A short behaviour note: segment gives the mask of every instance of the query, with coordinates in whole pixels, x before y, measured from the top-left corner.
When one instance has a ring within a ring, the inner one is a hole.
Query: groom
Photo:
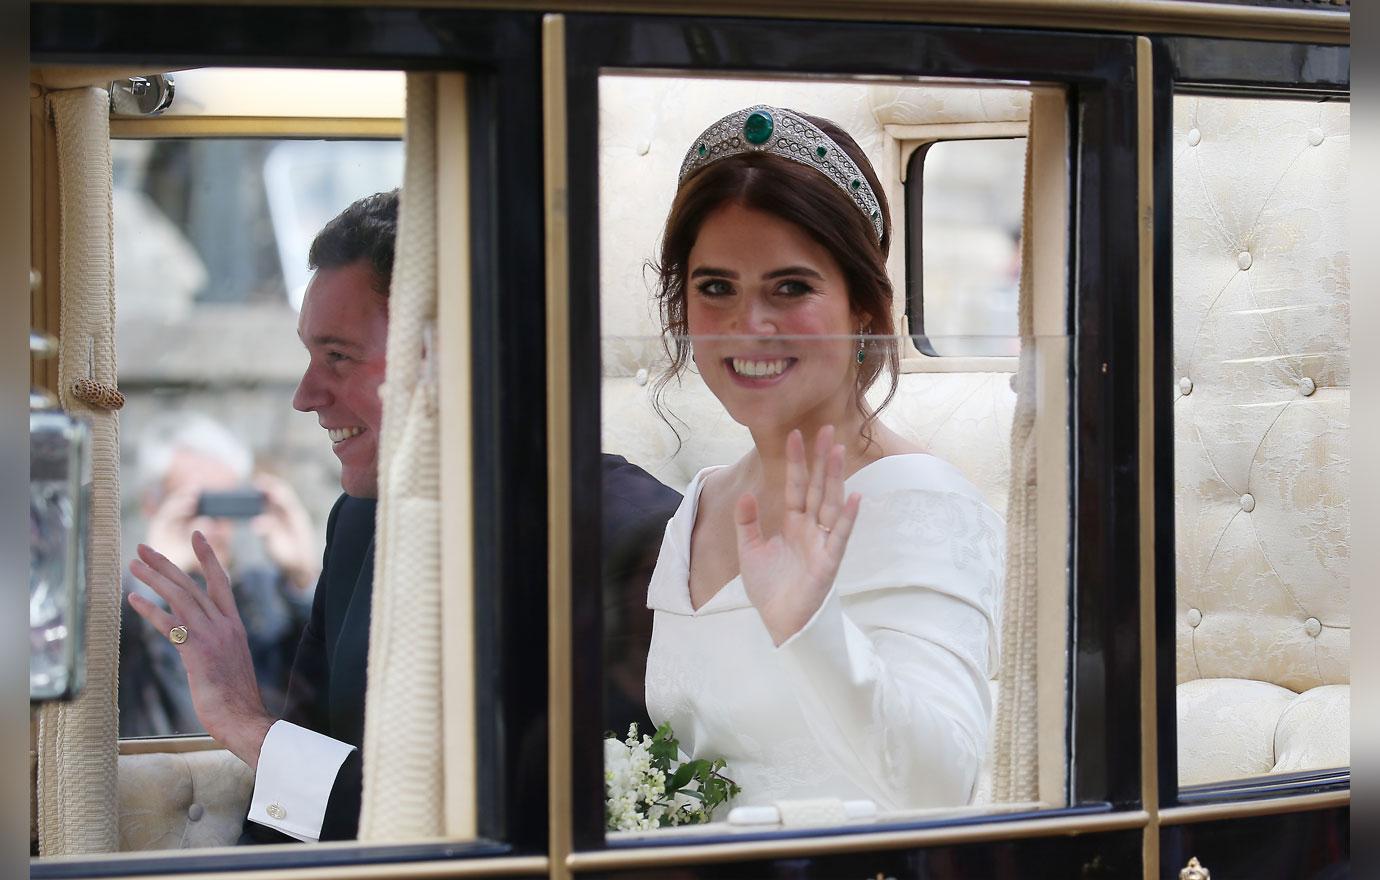
[[[132,592],[131,607],[175,643],[186,667],[193,705],[208,734],[255,769],[255,782],[242,843],[350,839],[356,836],[360,805],[364,704],[372,587],[378,444],[383,412],[377,389],[384,378],[389,292],[397,224],[398,192],[361,198],[323,228],[312,244],[308,260],[313,271],[299,316],[298,332],[310,359],[293,399],[294,409],[315,413],[341,465],[342,494],[328,518],[325,553],[311,613],[293,664],[283,718],[275,718],[264,711],[241,621],[223,570],[209,545],[198,534],[192,544],[208,583],[205,591],[154,549],[142,546],[130,572],[164,598],[167,609]],[[680,500],[678,494],[616,456],[605,456],[606,535],[637,535],[638,546],[650,543],[653,556],[664,525]]]

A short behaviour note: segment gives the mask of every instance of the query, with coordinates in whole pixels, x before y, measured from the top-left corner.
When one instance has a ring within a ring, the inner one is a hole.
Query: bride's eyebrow
[[[704,276],[721,277],[737,280],[740,275],[735,271],[723,268],[705,266],[694,269],[691,273],[691,278],[695,278]]]
[[[765,274],[762,278],[769,279],[773,279],[790,276],[804,276],[814,278],[818,280],[824,280],[824,276],[814,269],[804,266],[792,266],[774,270]]]

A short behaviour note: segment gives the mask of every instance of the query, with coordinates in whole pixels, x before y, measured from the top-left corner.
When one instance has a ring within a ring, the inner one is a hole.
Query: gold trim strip
[[[1024,234],[1029,250],[1033,339],[1022,343],[1031,347],[1034,388],[1035,503],[1037,526],[1035,560],[1035,648],[1037,799],[1060,806],[1067,804],[1067,750],[1069,734],[1066,710],[1069,688],[1067,649],[1070,620],[1068,590],[1071,473],[1069,415],[1073,411],[1068,380],[1070,349],[1067,326],[1070,195],[1068,96],[1063,88],[1032,89],[1029,112],[1029,207]]]
[[[402,139],[404,131],[404,121],[400,118],[233,117],[205,116],[191,117],[164,116],[147,118],[111,118],[111,138],[136,139],[171,138],[234,137]]]
[[[1044,818],[961,826],[810,838],[787,837],[776,840],[582,852],[568,855],[564,861],[572,872],[593,872],[758,859],[813,856],[1030,838],[1085,834],[1143,828],[1150,818],[1144,810],[1115,813]]]
[[[412,880],[416,878],[446,878],[536,876],[547,873],[550,866],[546,856],[523,856],[367,865],[283,868],[268,870],[238,870],[195,874],[196,880],[395,880]],[[123,861],[150,858],[150,852],[133,852],[100,856],[100,865],[107,866]],[[243,849],[232,847],[219,847],[191,851],[198,855],[223,855],[228,861],[243,853]],[[41,864],[89,861],[92,857],[88,855],[34,860]],[[161,873],[131,877],[127,880],[166,880],[179,874]],[[283,848],[301,849],[302,844],[284,844]],[[330,844],[312,844],[313,848]]]
[[[442,501],[440,519],[442,584],[442,664],[443,752],[445,831],[448,836],[466,840],[477,836],[476,664],[473,465],[473,386],[470,356],[472,284],[470,245],[468,106],[465,76],[457,73],[435,73],[436,85],[436,255],[437,309],[435,350],[428,354],[439,362],[440,409],[439,420],[441,459],[440,494]]]
[[[547,405],[549,566],[548,603],[548,725],[548,783],[550,878],[557,880],[570,876],[564,858],[572,849],[572,726],[571,538],[570,534],[571,494],[570,431],[568,227],[566,79],[564,16],[547,14],[542,22],[545,211]]]
[[[699,0],[669,0],[660,3],[649,0],[408,0],[259,0],[260,5],[349,5],[502,9],[559,13],[632,13],[899,22],[1042,28],[1327,43],[1350,43],[1350,11],[1249,6],[1187,0],[969,0],[961,4],[950,0]],[[225,0],[133,0],[151,5],[219,5]]]
[[[1140,402],[1138,417],[1138,466],[1140,582],[1139,589],[1140,638],[1141,770],[1142,801],[1150,818],[1144,833],[1142,859],[1144,880],[1154,880],[1160,876],[1158,761],[1157,644],[1155,622],[1156,575],[1155,558],[1155,503],[1154,340],[1154,192],[1153,159],[1154,140],[1152,43],[1148,37],[1138,36],[1136,43],[1138,214],[1138,390]]]
[[[1342,791],[1279,797],[1265,800],[1167,808],[1159,812],[1158,820],[1161,827],[1194,823],[1328,809],[1349,806],[1351,801],[1350,789]]]

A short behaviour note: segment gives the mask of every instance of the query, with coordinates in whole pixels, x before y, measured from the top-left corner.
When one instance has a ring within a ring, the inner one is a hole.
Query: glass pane
[[[1191,785],[1349,766],[1350,525],[1349,202],[1349,107],[1348,103],[1181,96],[1174,98],[1174,314],[1178,760],[1181,785]]]
[[[907,184],[907,198],[913,207],[908,235],[916,251],[912,251],[912,275],[922,266],[922,278],[911,278],[913,308],[920,308],[929,352],[937,355],[1010,356],[1018,355],[1017,310],[1020,277],[1022,209],[1026,138],[939,141],[915,151]]]
[[[356,198],[401,184],[402,144],[396,141],[310,141],[259,139],[178,139],[113,141],[118,362],[126,406],[122,414],[122,524],[126,559],[135,559],[135,545],[146,542],[191,572],[199,567],[189,544],[193,528],[205,533],[230,572],[267,710],[282,712],[287,676],[311,607],[328,512],[341,490],[340,465],[311,413],[293,411],[292,395],[308,359],[297,334],[297,311],[310,272],[306,255],[316,231]],[[182,663],[165,633],[155,630],[123,603],[119,694],[121,737],[200,733],[203,729],[192,704]],[[161,602],[151,589],[125,571],[125,589]]]
[[[910,113],[906,125],[924,125],[929,111],[957,123],[1000,107],[1025,120],[1026,93],[1003,88],[603,75],[600,79],[600,287],[603,399],[606,820],[613,840],[641,834],[754,832],[779,827],[783,810],[810,798],[829,801],[825,824],[895,822],[1056,804],[994,802],[989,751],[998,697],[998,655],[1015,386],[1010,371],[930,372],[903,329],[905,246],[916,239],[889,222],[904,215],[900,139],[888,130],[888,113]],[[811,451],[826,424],[841,445],[821,508],[800,513],[785,492],[788,435],[797,428]],[[1030,339],[1027,348],[1062,389],[1063,339]],[[1030,400],[1057,449],[1068,414],[1062,396]],[[1044,494],[1060,506],[1049,522],[1066,517],[1067,482]],[[1062,719],[1043,736],[1063,760]],[[1057,572],[1049,583],[1062,612],[1068,582]],[[1067,553],[1059,528],[1051,528],[1051,562]],[[1063,631],[1050,670],[1064,681]],[[645,107],[678,107],[649,124]],[[848,164],[829,165],[831,155],[849,150]]]
[[[89,437],[87,423],[55,409],[38,409],[30,413],[30,469],[29,492],[30,555],[29,626],[29,690],[31,702],[72,698],[81,692],[85,675],[84,626],[86,594],[85,552],[87,547],[86,508],[90,487]]]

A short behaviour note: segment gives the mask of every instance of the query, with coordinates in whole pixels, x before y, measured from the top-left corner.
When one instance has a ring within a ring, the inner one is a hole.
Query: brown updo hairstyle
[[[885,267],[891,239],[890,215],[884,191],[866,155],[850,135],[830,120],[790,111],[816,125],[850,156],[878,197],[884,231],[879,242],[872,223],[842,188],[816,169],[767,152],[749,152],[719,160],[701,169],[679,187],[664,228],[659,264],[652,266],[658,275],[657,292],[662,324],[662,341],[671,364],[657,381],[654,405],[659,415],[670,425],[661,400],[665,387],[682,373],[690,357],[687,315],[688,258],[705,220],[720,207],[732,203],[774,215],[799,227],[830,252],[844,273],[852,313],[862,316],[868,335],[863,344],[867,357],[857,371],[856,404],[864,418],[863,435],[870,442],[869,425],[896,394],[900,362],[891,312],[893,289]],[[864,396],[885,366],[891,379],[887,394],[875,412],[868,409]]]

